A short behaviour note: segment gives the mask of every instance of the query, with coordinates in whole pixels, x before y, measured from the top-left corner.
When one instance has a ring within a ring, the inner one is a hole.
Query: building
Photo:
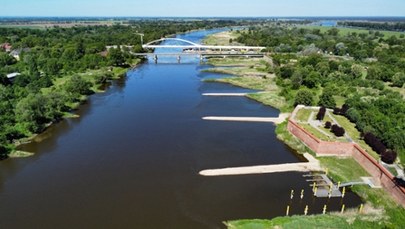
[[[13,72],[15,73],[11,73],[6,75],[7,77],[10,81],[14,79],[16,76],[21,75],[21,73]]]
[[[19,48],[17,49],[16,49],[10,52],[10,55],[14,57],[15,59],[19,61],[20,60],[20,56],[22,52],[28,52],[31,50],[28,48]]]
[[[2,43],[4,44],[0,44],[0,49],[2,49],[7,52],[10,52],[12,48],[12,45],[9,43]]]

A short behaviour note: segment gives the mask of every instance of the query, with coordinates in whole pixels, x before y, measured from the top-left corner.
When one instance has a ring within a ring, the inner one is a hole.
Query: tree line
[[[0,43],[10,43],[17,50],[25,50],[20,53],[19,62],[4,50],[0,50],[0,158],[4,158],[9,152],[15,148],[14,141],[42,131],[52,122],[59,120],[68,112],[82,102],[89,94],[94,93],[101,84],[114,77],[114,67],[126,68],[133,63],[140,62],[130,52],[143,52],[139,33],[145,33],[144,41],[146,42],[177,33],[195,29],[201,29],[222,26],[233,26],[238,23],[231,21],[214,20],[208,21],[177,21],[147,20],[145,21],[130,21],[129,25],[99,26],[64,28],[57,27],[44,30],[8,28],[0,28]],[[123,47],[114,48],[107,51],[105,47],[112,45],[129,45],[133,48]],[[7,78],[7,74],[15,72],[21,73],[12,80]],[[91,76],[83,72],[92,71]]]
[[[262,27],[253,27],[246,31],[241,33],[237,41],[249,45],[256,45],[265,46],[273,59],[274,66],[268,66],[268,72],[276,74],[276,82],[281,88],[280,95],[284,96],[291,107],[298,104],[323,106],[329,108],[336,108],[338,98],[346,104],[341,108],[335,110],[337,114],[345,115],[351,121],[356,124],[356,128],[363,134],[370,133],[380,139],[387,149],[396,151],[404,162],[405,160],[405,105],[403,96],[398,91],[404,91],[405,75],[405,39],[397,36],[386,37],[377,31],[372,31],[365,33],[358,33],[340,34],[339,29],[333,28],[322,32],[318,29],[310,29],[298,26],[269,24]],[[334,126],[334,132],[340,135],[345,132]]]

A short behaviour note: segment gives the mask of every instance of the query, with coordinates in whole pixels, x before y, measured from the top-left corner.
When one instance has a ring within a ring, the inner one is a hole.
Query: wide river
[[[126,78],[112,83],[107,92],[91,96],[88,102],[77,111],[81,118],[65,120],[51,127],[34,142],[25,146],[25,150],[36,152],[35,156],[23,159],[10,159],[0,162],[0,228],[39,228],[43,229],[66,228],[224,228],[223,221],[244,218],[256,218],[267,219],[285,214],[286,205],[291,205],[291,214],[303,214],[304,207],[309,204],[309,213],[320,212],[324,204],[328,203],[328,210],[338,210],[343,202],[347,207],[358,205],[360,200],[350,193],[344,198],[316,199],[311,196],[311,188],[301,173],[283,173],[260,175],[213,177],[203,177],[198,174],[199,170],[225,167],[284,163],[300,161],[290,149],[275,137],[275,125],[263,123],[249,123],[210,121],[201,120],[205,116],[278,116],[279,111],[242,97],[206,97],[201,93],[212,92],[239,92],[247,90],[228,85],[202,82],[206,77],[224,77],[220,75],[200,72],[209,66],[201,65],[196,57],[183,58],[179,65],[175,57],[160,58],[156,65],[152,60],[129,72]],[[220,30],[194,32],[177,36],[197,43],[205,36]],[[297,196],[291,201],[289,196],[292,188],[297,194],[304,188],[306,195],[301,201]]]

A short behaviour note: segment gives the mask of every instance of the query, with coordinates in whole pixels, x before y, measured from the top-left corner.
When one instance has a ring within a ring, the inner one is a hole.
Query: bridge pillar
[[[158,56],[156,55],[154,55],[153,59],[155,62],[156,64],[158,61]]]
[[[177,58],[178,63],[180,63],[181,59],[181,58],[180,54]]]

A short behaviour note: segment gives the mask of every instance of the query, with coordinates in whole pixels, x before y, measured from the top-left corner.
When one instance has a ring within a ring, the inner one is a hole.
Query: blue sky
[[[405,16],[405,0],[78,0],[0,0],[0,16],[171,16],[188,17],[205,16],[209,17],[214,16],[230,17],[235,16],[341,16]]]

